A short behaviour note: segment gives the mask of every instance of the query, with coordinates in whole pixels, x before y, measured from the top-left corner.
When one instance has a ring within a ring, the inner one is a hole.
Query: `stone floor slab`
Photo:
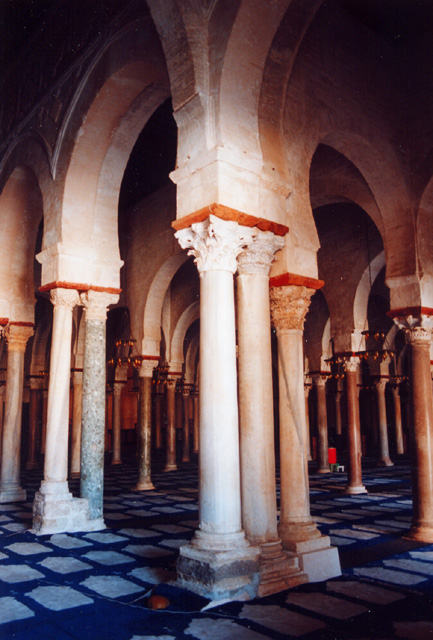
[[[91,543],[76,537],[70,535],[62,534],[56,534],[51,536],[49,542],[57,547],[65,549],[75,549],[92,546]]]
[[[269,640],[269,636],[265,636],[262,634],[246,627],[240,625],[230,620],[212,620],[211,622],[207,619],[194,619],[188,626],[184,633],[198,640]]]
[[[5,548],[17,554],[26,556],[35,555],[43,553],[52,553],[54,550],[39,543],[33,542],[25,542],[21,543],[13,543]]]
[[[133,583],[118,576],[91,576],[79,584],[105,597],[112,598],[116,598],[136,593],[143,592],[144,588]]]
[[[270,605],[266,606],[260,605],[248,605],[244,605],[239,615],[240,618],[251,620],[271,630],[279,633],[297,637],[309,633],[325,628],[326,624],[318,620],[298,613],[276,605]]]
[[[29,597],[33,599],[45,608],[55,611],[60,611],[86,605],[92,604],[93,600],[81,593],[69,587],[63,586],[41,586],[26,594]]]
[[[346,600],[341,599],[321,593],[290,593],[285,602],[290,605],[295,605],[325,616],[342,620],[345,620],[367,612],[367,608],[358,604],[350,603]]]
[[[130,537],[146,538],[149,537],[160,537],[161,534],[147,529],[135,528],[122,528],[119,533],[123,534]]]
[[[21,620],[35,616],[35,613],[28,607],[19,601],[12,597],[4,597],[0,599],[0,625],[11,622]],[[2,633],[0,628],[0,638]]]
[[[403,638],[406,640],[426,640],[433,637],[433,621],[417,621],[415,622],[394,622],[393,625],[395,632],[399,638]]]
[[[128,552],[134,555],[143,557],[154,558],[166,556],[171,554],[172,552],[161,549],[158,547],[150,545],[129,545],[124,548],[124,551]]]
[[[389,589],[366,583],[352,581],[338,582],[327,582],[327,590],[354,598],[355,598],[374,604],[381,604],[383,605],[405,599],[405,595]]]
[[[353,570],[354,574],[360,576],[372,579],[374,579],[399,585],[414,585],[425,581],[427,579],[421,576],[400,571],[391,570],[380,567],[361,567]]]
[[[384,560],[383,564],[387,567],[402,569],[416,573],[433,576],[433,565],[427,562],[421,562],[414,559],[400,558],[392,558],[394,559]]]
[[[117,565],[129,563],[134,562],[134,559],[130,557],[120,553],[112,551],[91,551],[83,555],[83,557],[100,564],[107,565]]]
[[[45,578],[44,574],[24,564],[19,565],[6,565],[0,566],[0,580],[7,583],[19,583],[34,580],[41,578]]]
[[[140,567],[135,569],[127,574],[135,578],[144,582],[156,585],[162,583],[167,583],[176,580],[177,576],[175,572],[168,571],[161,567]]]
[[[49,557],[38,563],[41,567],[47,568],[54,572],[62,574],[67,574],[79,571],[88,570],[93,568],[92,566],[80,560],[75,558],[65,557]]]
[[[127,540],[124,536],[120,536],[114,533],[106,532],[100,533],[100,532],[85,534],[85,538],[97,542],[104,544],[114,544],[119,542],[123,542]]]

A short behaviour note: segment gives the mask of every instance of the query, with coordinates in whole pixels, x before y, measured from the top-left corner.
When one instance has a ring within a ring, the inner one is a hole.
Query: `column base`
[[[404,536],[404,538],[415,540],[417,540],[428,543],[433,543],[433,522],[429,525],[412,525],[410,529]]]
[[[376,466],[379,467],[387,467],[394,466],[394,463],[389,459],[391,458],[384,458],[386,459],[381,459],[376,462]]]
[[[73,471],[75,472],[70,472],[69,477],[71,479],[79,479],[81,475],[80,472],[81,471]]]
[[[259,583],[259,548],[247,546],[230,550],[218,551],[198,548],[190,544],[180,548],[180,553],[177,563],[178,585],[211,600],[248,600],[257,596]]]
[[[344,493],[352,495],[361,494],[367,494],[368,492],[365,486],[363,485],[349,485],[345,487],[344,492]]]
[[[182,457],[181,462],[191,462],[191,461],[190,457]]]
[[[33,505],[33,523],[31,532],[37,535],[53,534],[57,533],[98,531],[107,528],[102,518],[90,519],[88,500],[81,498],[74,498],[68,489],[66,482],[42,482],[40,490],[36,493]]]
[[[0,485],[0,503],[19,502],[26,501],[26,491],[22,488],[16,483],[4,483]]]
[[[316,471],[316,473],[325,474],[330,472],[329,465],[328,467],[318,468]]]
[[[122,463],[122,461],[120,460],[112,460],[111,463],[112,467],[114,465],[121,465]]]
[[[257,593],[258,597],[262,597],[291,588],[309,581],[307,577],[300,569],[298,558],[289,555],[283,551],[281,541],[273,541],[275,542],[264,543],[260,545],[259,570],[259,583]]]
[[[298,558],[301,571],[306,574],[308,578],[308,582],[317,582],[340,576],[341,574],[341,567],[337,548],[330,545],[330,537],[322,535],[314,539],[298,542],[293,542],[288,545],[284,545],[285,549],[296,556]]]
[[[153,490],[156,488],[155,487],[151,481],[149,482],[144,481],[142,482],[139,481],[132,489],[134,491],[146,491]]]
[[[31,461],[33,462],[27,462],[26,466],[26,470],[32,470],[37,469],[39,465],[38,464],[36,461]]]
[[[163,470],[164,472],[177,470],[178,469],[177,464],[167,463],[164,468]]]

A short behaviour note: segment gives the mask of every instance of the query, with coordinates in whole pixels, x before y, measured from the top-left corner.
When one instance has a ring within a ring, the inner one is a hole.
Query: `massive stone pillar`
[[[274,253],[284,245],[284,240],[270,232],[258,232],[253,244],[239,255],[239,275],[237,279],[237,293],[239,372],[240,448],[241,470],[242,522],[249,543],[260,547],[260,580],[258,594],[264,596],[306,581],[307,577],[300,571],[298,558],[285,554],[277,528],[273,400],[270,312],[269,301],[269,272]]]
[[[90,519],[101,528],[105,527],[103,516],[103,497],[104,463],[106,388],[106,315],[108,306],[114,304],[118,301],[119,296],[102,292],[96,292],[91,290],[81,295],[81,301],[85,308],[85,334],[82,403],[81,460],[80,491],[81,497],[88,499]]]
[[[138,439],[138,481],[133,490],[140,491],[153,490],[154,486],[151,480],[151,438],[152,416],[152,385],[153,371],[157,361],[144,359],[141,364],[139,371],[139,401],[137,433]]]
[[[389,445],[387,424],[386,407],[385,394],[387,379],[382,378],[375,381],[374,385],[377,393],[377,407],[378,415],[379,433],[380,455],[377,465],[380,466],[394,466],[389,455]]]
[[[33,532],[39,534],[80,531],[92,531],[101,527],[99,520],[95,522],[90,519],[88,501],[80,498],[73,498],[67,485],[69,398],[72,326],[72,315],[73,307],[80,302],[78,292],[72,289],[59,288],[51,290],[51,299],[54,306],[48,398],[47,425],[44,468],[44,478],[36,495],[33,507]]]
[[[345,490],[347,494],[355,494],[368,493],[365,487],[362,483],[362,472],[361,461],[362,457],[361,446],[361,435],[359,405],[358,375],[359,373],[359,363],[356,358],[352,358],[346,362],[346,383],[347,405],[347,432],[348,464],[348,483]]]
[[[183,435],[182,458],[182,462],[190,462],[190,433],[189,412],[189,408],[190,392],[188,387],[182,387],[182,429]]]
[[[404,446],[404,442],[402,426],[401,400],[400,397],[400,388],[398,384],[394,384],[391,388],[392,390],[394,409],[394,422],[396,445],[396,451],[397,455],[402,455],[405,453]]]
[[[34,469],[38,467],[37,458],[37,436],[39,413],[39,405],[41,385],[41,380],[39,376],[31,376],[30,379],[29,427],[28,442],[28,448],[26,468],[29,469]]]
[[[330,546],[329,536],[322,536],[310,514],[308,468],[306,452],[306,431],[304,387],[303,334],[304,321],[314,289],[296,285],[271,287],[271,300],[272,320],[277,332],[278,351],[279,407],[280,429],[280,457],[281,501],[279,531],[285,549],[298,556],[301,569],[306,573],[311,581],[321,580],[341,574],[337,549]]]
[[[326,377],[325,379],[319,374],[314,374],[313,379],[316,392],[317,431],[318,436],[317,451],[317,462],[318,464],[317,473],[330,473],[328,455],[328,446],[329,448],[328,437],[327,412],[326,405]]]
[[[430,369],[430,355],[431,333],[433,325],[433,316],[421,315],[416,316],[410,315],[406,317],[399,316],[393,319],[400,328],[406,329],[406,335],[411,351],[411,365],[410,388],[412,400],[413,424],[411,449],[412,461],[413,517],[412,526],[407,536],[428,543],[433,543],[433,399]]]
[[[169,377],[166,383],[166,407],[167,415],[166,438],[166,462],[164,471],[170,471],[177,470],[176,455],[176,389],[177,379]]]
[[[28,339],[33,333],[33,327],[10,324],[6,332],[8,347],[5,410],[3,430],[0,483],[0,503],[26,500],[26,491],[20,487],[20,469],[22,404],[24,377],[24,355]]]
[[[83,384],[83,374],[82,370],[75,369],[72,373],[73,399],[72,421],[71,444],[70,478],[76,478],[80,477],[81,459],[81,442],[82,420],[82,406]]]
[[[181,548],[177,566],[179,582],[186,587],[212,598],[253,596],[257,593],[259,548],[249,546],[241,524],[241,505],[236,356],[234,297],[233,275],[237,268],[237,255],[252,242],[253,230],[211,215],[205,220],[175,233],[182,247],[191,249],[189,253],[194,255],[200,276],[200,458],[199,527],[190,543]]]

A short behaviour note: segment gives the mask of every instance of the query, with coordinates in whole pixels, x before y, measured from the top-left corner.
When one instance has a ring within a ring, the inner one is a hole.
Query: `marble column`
[[[157,383],[156,386],[154,403],[155,411],[155,448],[159,450],[163,448],[162,427],[162,403],[164,395],[164,387],[161,383]]]
[[[304,386],[305,410],[306,422],[306,453],[307,461],[311,461],[313,460],[311,452],[311,444],[310,427],[309,404],[309,396],[311,387],[311,383],[305,383]]]
[[[237,280],[237,297],[240,438],[242,517],[243,528],[250,543],[260,547],[260,578],[258,596],[271,594],[307,581],[307,576],[300,571],[298,559],[284,552],[277,528],[274,431],[270,312],[269,297],[269,271],[275,252],[284,245],[284,240],[270,232],[258,232],[253,244],[238,256],[239,272]]]
[[[199,392],[197,387],[194,392],[193,399],[193,453],[198,455],[199,451]]]
[[[138,438],[138,480],[133,490],[138,491],[144,491],[155,489],[151,479],[151,438],[152,416],[152,387],[153,371],[158,361],[143,360],[139,370],[139,403],[137,432]]]
[[[346,362],[346,383],[347,405],[347,436],[348,458],[348,483],[346,487],[345,492],[349,494],[363,494],[368,492],[362,482],[362,470],[361,461],[362,457],[361,446],[361,429],[360,424],[359,401],[358,376],[359,372],[359,363],[357,359],[353,358]]]
[[[377,410],[379,429],[380,459],[377,462],[377,466],[394,466],[389,455],[389,447],[388,434],[386,410],[385,392],[386,388],[387,380],[382,378],[375,381],[374,384],[377,394]]]
[[[177,382],[175,378],[168,378],[166,385],[167,426],[166,429],[166,462],[164,471],[170,471],[177,470],[176,455],[176,384]]]
[[[0,503],[26,500],[26,492],[20,485],[20,462],[22,423],[22,404],[24,377],[24,357],[27,341],[33,333],[33,327],[10,324],[6,331],[6,337],[8,345],[6,385],[5,411],[3,429],[0,483]]]
[[[396,451],[397,455],[403,455],[405,452],[404,447],[404,443],[402,425],[401,401],[400,396],[400,389],[398,384],[396,384],[391,387],[392,391],[394,408],[394,421],[396,444]]]
[[[83,372],[80,370],[73,370],[72,375],[73,397],[72,427],[71,438],[71,451],[70,474],[70,478],[80,478],[81,456],[81,441],[82,419],[82,406],[83,384]]]
[[[85,333],[82,402],[81,458],[80,491],[81,497],[88,499],[90,519],[100,528],[105,528],[103,517],[104,452],[105,446],[106,373],[106,316],[108,306],[116,304],[120,296],[107,293],[90,290],[79,297],[85,309]]]
[[[189,411],[189,406],[190,394],[189,389],[182,388],[182,427],[183,437],[182,458],[182,462],[190,462],[190,434]]]
[[[112,433],[112,456],[111,465],[117,465],[122,464],[121,453],[121,437],[122,433],[121,414],[121,400],[122,392],[125,382],[123,381],[115,380],[113,384],[113,410]]]
[[[393,318],[399,327],[405,329],[407,338],[411,351],[411,365],[410,388],[412,399],[412,416],[413,424],[411,450],[412,462],[413,518],[411,527],[408,533],[408,537],[428,543],[433,543],[433,399],[430,369],[430,349],[433,320],[432,316],[423,315]]]
[[[67,480],[68,468],[68,433],[72,322],[72,312],[75,305],[79,303],[79,293],[72,289],[59,288],[51,290],[51,299],[54,306],[48,398],[47,423],[44,469],[44,477],[39,490],[36,494],[33,506],[33,532],[37,534],[47,534],[80,531],[92,531],[100,528],[99,522],[95,523],[90,519],[88,500],[80,498],[74,498],[69,491]]]
[[[200,276],[200,445],[199,468],[200,480],[199,503],[199,527],[190,543],[181,548],[177,566],[179,583],[212,599],[222,598],[254,597],[257,592],[259,548],[249,546],[241,522],[241,506],[235,322],[233,275],[237,269],[237,255],[252,242],[254,230],[243,227],[233,221],[225,221],[211,215],[205,220],[175,233],[183,249],[188,248],[195,259]]]
[[[327,412],[326,405],[326,377],[325,379],[319,374],[314,374],[313,379],[316,392],[317,432],[318,437],[317,448],[317,460],[318,464],[317,473],[329,473],[330,471],[328,455],[328,446],[329,448],[328,437]]]
[[[39,413],[39,404],[41,384],[40,378],[36,377],[31,377],[30,380],[29,426],[28,443],[28,453],[26,467],[28,470],[37,468],[38,465],[37,460],[37,433]]]
[[[280,468],[281,488],[279,533],[285,549],[298,557],[301,569],[308,575],[310,581],[323,580],[341,574],[337,549],[330,546],[330,538],[321,534],[311,516],[310,511],[308,468],[306,453],[306,427],[304,383],[303,332],[305,316],[315,290],[305,286],[289,285],[271,288],[271,304],[272,320],[277,332],[278,348],[279,409],[280,431]]]

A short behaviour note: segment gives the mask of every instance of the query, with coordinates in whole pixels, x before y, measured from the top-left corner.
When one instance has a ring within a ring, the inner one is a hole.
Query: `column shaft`
[[[196,389],[193,399],[194,403],[193,426],[193,453],[198,455],[199,451],[199,393]]]
[[[147,367],[144,362],[140,373],[139,382],[140,386],[139,393],[138,434],[138,481],[134,489],[138,491],[151,490],[155,488],[151,480],[151,436],[152,414],[152,379],[153,365]]]
[[[163,386],[159,383],[155,385],[156,389],[155,396],[155,448],[159,450],[163,448],[162,427],[162,412],[163,390]]]
[[[72,375],[73,391],[73,411],[72,422],[71,445],[71,452],[70,475],[71,478],[77,478],[80,476],[81,460],[81,441],[82,419],[82,408],[83,386],[83,375],[82,371],[74,371]]]
[[[167,417],[166,440],[166,463],[164,471],[171,471],[177,469],[176,458],[176,381],[172,379],[168,379],[166,387],[167,399]]]
[[[400,401],[399,385],[392,386],[394,409],[395,432],[396,444],[396,451],[397,455],[402,455],[405,453],[404,448],[404,443],[402,425],[401,400]]]
[[[328,454],[328,429],[327,420],[326,397],[326,391],[325,387],[326,381],[319,375],[314,376],[314,382],[316,390],[316,404],[318,433],[318,464],[317,473],[330,473]]]
[[[386,406],[385,394],[386,386],[386,380],[382,379],[377,381],[375,385],[377,392],[377,401],[378,415],[379,431],[380,453],[380,457],[377,463],[380,466],[394,466],[389,455],[389,447],[387,423]]]
[[[122,463],[121,454],[121,436],[122,432],[121,417],[121,399],[124,382],[119,382],[115,381],[113,385],[113,412],[112,435],[112,458],[111,465],[117,465]]]
[[[32,382],[31,380],[30,394],[29,421],[28,455],[26,467],[28,469],[33,469],[37,468],[36,446],[39,404],[39,387],[32,386]]]
[[[190,462],[190,435],[189,412],[189,398],[190,400],[189,392],[185,391],[182,394],[182,421],[183,429],[182,427],[183,435],[182,462]]]
[[[348,453],[348,483],[346,487],[346,493],[352,494],[367,493],[365,487],[362,483],[361,448],[361,436],[359,406],[359,395],[357,383],[357,372],[359,366],[357,362],[348,362],[346,365],[346,382],[347,404],[347,431]]]

